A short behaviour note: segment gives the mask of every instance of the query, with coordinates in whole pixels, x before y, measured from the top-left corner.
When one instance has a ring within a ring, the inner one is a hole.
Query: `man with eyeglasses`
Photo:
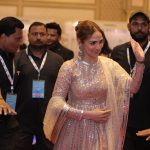
[[[16,150],[32,150],[32,144],[33,136],[36,137],[36,141],[35,148],[37,150],[52,150],[53,146],[45,137],[43,131],[43,119],[49,99],[51,98],[52,93],[55,82],[59,69],[63,62],[63,59],[58,55],[46,49],[47,39],[47,31],[44,23],[39,22],[34,22],[29,26],[28,36],[29,44],[26,50],[19,52],[16,57],[17,71],[19,75],[17,92],[18,96],[17,102],[16,109],[18,116],[18,120],[20,125],[19,138],[18,136],[17,146]]]

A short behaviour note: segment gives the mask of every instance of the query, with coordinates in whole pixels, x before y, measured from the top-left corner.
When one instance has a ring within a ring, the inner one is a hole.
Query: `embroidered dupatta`
[[[126,126],[127,122],[128,110],[130,95],[130,88],[132,79],[131,78],[116,62],[107,58],[101,56],[100,55],[99,60],[102,65],[106,79],[108,87],[108,92],[106,101],[107,107],[111,109],[112,110],[111,115],[106,125],[106,129],[108,144],[108,150],[121,150],[122,148],[125,134]],[[62,74],[66,76],[66,78],[69,78],[68,81],[71,81],[71,77],[72,73],[69,68],[73,68],[75,65],[75,60],[71,60],[66,62],[65,62],[61,68],[55,86],[53,94],[53,96],[50,100],[47,109],[44,120],[44,132],[47,138],[54,143],[56,142],[64,122],[65,122],[67,111],[68,113],[69,107],[69,106],[65,100],[65,98],[69,88],[66,88],[64,94],[60,95],[55,95],[56,90],[61,90],[59,87],[60,82],[62,85],[68,83],[62,83]]]

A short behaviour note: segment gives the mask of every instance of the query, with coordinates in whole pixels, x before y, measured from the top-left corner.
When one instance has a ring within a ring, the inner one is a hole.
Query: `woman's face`
[[[84,42],[80,43],[81,44],[81,48],[82,48],[84,54],[84,58],[91,59],[97,59],[97,57],[98,57],[101,50],[103,46],[104,42],[104,40],[102,34],[98,31],[97,31],[93,33],[91,37],[87,38]]]

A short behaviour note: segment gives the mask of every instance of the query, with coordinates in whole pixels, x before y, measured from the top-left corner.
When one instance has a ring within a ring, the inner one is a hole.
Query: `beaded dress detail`
[[[54,119],[57,115],[56,111],[60,108],[66,104],[70,106],[79,110],[92,110],[96,108],[105,109],[112,109],[111,115],[109,119],[106,123],[99,123],[92,121],[94,120],[83,119],[79,121],[72,119],[66,117],[66,119],[62,126],[57,140],[54,147],[54,150],[121,150],[120,146],[121,147],[123,139],[119,137],[120,135],[120,130],[125,127],[127,120],[127,114],[123,109],[126,105],[128,108],[130,93],[130,88],[131,78],[120,66],[110,59],[101,57],[95,64],[89,64],[86,62],[79,60],[70,60],[64,63],[60,70],[55,86],[52,99],[50,101],[46,114],[44,122],[45,127],[48,126],[52,126],[52,127],[48,127],[48,132],[52,132],[53,127],[52,123],[57,121]],[[69,100],[65,100],[67,96]],[[122,137],[124,134],[122,131]],[[51,134],[47,135],[51,137]]]
[[[105,76],[101,66],[99,62],[98,62],[94,64],[89,64],[83,61],[77,61],[76,60],[75,65],[72,69],[71,74],[72,72],[72,77],[70,86],[68,104],[75,108],[83,110],[91,110],[97,108],[106,108],[107,84],[106,86]],[[105,124],[102,124],[96,123],[90,120],[86,120],[84,119],[80,121],[78,121],[71,119],[67,119],[64,125],[61,133],[57,143],[54,149],[56,149],[65,150],[67,147],[67,150],[94,150],[98,149],[107,150],[107,143],[105,129]],[[63,80],[66,80],[66,77],[64,76]],[[64,92],[67,87],[66,88],[64,84]],[[88,142],[93,144],[87,144]],[[54,92],[54,94],[59,95]],[[67,83],[70,81],[66,82]]]

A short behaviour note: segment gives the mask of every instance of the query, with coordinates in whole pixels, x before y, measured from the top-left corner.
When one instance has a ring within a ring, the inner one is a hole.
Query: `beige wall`
[[[0,18],[7,16],[16,16],[22,19],[25,24],[25,28],[24,33],[25,31],[24,41],[28,42],[27,41],[27,34],[28,26],[34,21],[41,21],[46,22],[55,21],[59,23],[63,29],[62,41],[61,42],[73,50],[77,55],[77,49],[78,47],[76,43],[76,39],[74,29],[74,24],[79,20],[83,20],[87,19],[92,20],[97,20],[104,31],[109,41],[111,48],[115,44],[119,44],[125,41],[120,41],[121,39],[126,41],[129,36],[127,31],[126,22],[128,18],[130,13],[134,10],[143,10],[150,14],[150,0],[0,0]],[[123,37],[124,38],[120,38],[120,36]]]
[[[90,19],[97,20],[122,21],[126,21],[128,16],[131,11],[137,9],[141,9],[147,12],[148,14],[150,11],[150,0],[0,0],[0,17],[11,15],[16,16],[23,18],[30,19],[46,19],[58,21],[62,22],[68,20],[79,20]]]

